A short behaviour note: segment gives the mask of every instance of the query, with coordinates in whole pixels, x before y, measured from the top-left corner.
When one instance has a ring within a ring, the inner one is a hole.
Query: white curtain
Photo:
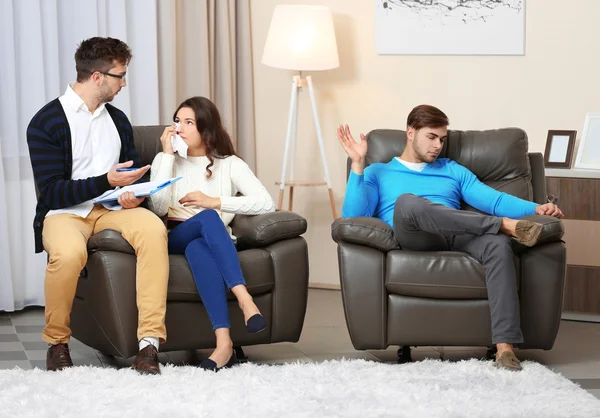
[[[170,122],[172,113],[181,101],[195,95],[203,95],[215,101],[236,144],[238,153],[254,168],[255,152],[249,0],[0,0],[0,311],[13,311],[34,305],[44,305],[43,285],[47,254],[34,254],[33,225],[36,201],[34,185],[26,139],[26,128],[33,115],[44,105],[64,93],[68,83],[75,80],[74,52],[81,41],[94,36],[111,36],[125,41],[132,49],[133,59],[128,69],[127,85],[112,103],[125,112],[133,125],[151,125]]]

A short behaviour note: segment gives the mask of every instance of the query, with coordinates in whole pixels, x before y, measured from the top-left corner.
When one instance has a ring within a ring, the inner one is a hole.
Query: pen
[[[117,168],[116,171],[118,172],[122,172],[133,171],[138,170],[138,168]]]

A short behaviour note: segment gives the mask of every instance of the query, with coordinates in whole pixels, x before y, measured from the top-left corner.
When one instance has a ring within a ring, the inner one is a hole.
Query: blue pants
[[[238,285],[245,285],[236,248],[222,221],[215,210],[204,210],[179,225],[169,232],[168,239],[169,254],[180,254],[185,255],[192,272],[196,285],[203,303],[208,313],[213,329],[230,328],[230,324],[228,312],[226,286],[230,289]]]

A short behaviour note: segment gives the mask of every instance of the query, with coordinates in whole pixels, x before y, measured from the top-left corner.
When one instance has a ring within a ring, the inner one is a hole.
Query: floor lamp
[[[336,41],[331,12],[328,7],[307,5],[280,5],[275,7],[262,58],[262,63],[272,67],[296,71],[300,74],[292,76],[291,95],[281,179],[276,184],[280,186],[278,204],[278,209],[282,208],[285,187],[289,185],[289,211],[292,209],[294,187],[327,186],[333,217],[337,220],[337,214],[325,152],[316,103],[312,79],[309,75],[304,79],[301,72],[327,70],[339,67],[339,61]],[[298,114],[299,93],[307,86],[308,90],[325,177],[325,181],[298,181],[294,179],[294,169]],[[289,178],[285,180],[289,161]]]

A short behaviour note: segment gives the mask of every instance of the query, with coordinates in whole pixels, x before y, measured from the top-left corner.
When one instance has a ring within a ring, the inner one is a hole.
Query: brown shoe
[[[51,345],[48,349],[47,354],[47,358],[46,363],[48,371],[59,371],[73,366],[72,360],[70,356],[70,351],[68,345],[60,343],[55,345]]]
[[[516,229],[516,237],[513,237],[516,241],[526,246],[531,247],[537,243],[543,229],[543,225],[532,221],[521,220],[517,222]]]
[[[150,344],[143,349],[139,351],[133,364],[132,368],[137,370],[141,374],[160,374],[160,371],[158,357],[158,351],[154,345]]]
[[[521,371],[522,369],[520,362],[514,353],[510,351],[504,351],[500,356],[496,353],[496,359],[494,363],[495,367],[502,369],[514,371]]]

